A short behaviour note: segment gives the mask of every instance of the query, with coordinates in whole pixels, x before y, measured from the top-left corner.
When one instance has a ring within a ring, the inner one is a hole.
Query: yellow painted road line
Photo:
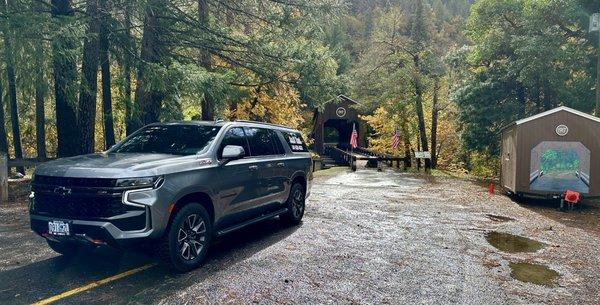
[[[66,291],[62,293],[39,301],[32,304],[33,305],[43,305],[52,303],[62,299],[94,288],[105,284],[128,276],[145,270],[155,266],[157,264],[148,264],[143,266],[120,273],[110,277],[93,282],[83,286]]]

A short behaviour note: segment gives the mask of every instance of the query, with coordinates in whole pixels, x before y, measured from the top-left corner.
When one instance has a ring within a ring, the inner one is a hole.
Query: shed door
[[[515,143],[514,130],[506,132],[502,135],[502,181],[501,181],[504,187],[510,190],[515,191],[516,164],[516,147]]]

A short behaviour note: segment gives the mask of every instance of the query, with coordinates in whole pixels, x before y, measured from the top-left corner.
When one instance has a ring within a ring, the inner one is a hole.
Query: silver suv
[[[187,271],[200,265],[205,257],[212,238],[276,216],[290,224],[299,224],[304,214],[305,199],[309,193],[312,177],[310,154],[299,132],[283,126],[244,121],[230,122],[180,122],[151,124],[139,130],[106,152],[60,159],[39,165],[34,174],[30,199],[30,216],[32,230],[46,239],[51,248],[64,255],[72,255],[85,245],[108,245],[123,247],[150,241],[157,243],[156,249],[160,258],[177,271]]]

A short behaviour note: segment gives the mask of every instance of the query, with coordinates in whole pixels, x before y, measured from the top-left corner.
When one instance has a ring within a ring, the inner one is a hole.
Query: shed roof
[[[543,117],[562,111],[565,111],[587,119],[591,120],[595,122],[600,123],[600,118],[594,116],[565,106],[562,106],[555,108],[535,115],[515,121],[501,128],[498,133],[502,133],[511,128]]]
[[[518,120],[514,123],[517,125],[520,125],[540,118],[546,116],[562,111],[566,111],[584,118],[600,123],[600,118],[594,116],[574,109],[565,106],[561,106],[538,114],[533,116],[528,117],[520,120]]]

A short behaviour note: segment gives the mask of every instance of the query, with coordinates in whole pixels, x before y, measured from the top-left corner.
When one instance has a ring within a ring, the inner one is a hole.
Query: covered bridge
[[[340,95],[325,104],[323,110],[315,109],[313,119],[313,130],[311,135],[314,141],[314,151],[320,154],[324,153],[324,146],[329,145],[344,149],[349,146],[353,125],[355,125],[359,136],[359,146],[366,147],[366,124],[359,118],[359,114],[357,108],[358,102],[344,95]]]

